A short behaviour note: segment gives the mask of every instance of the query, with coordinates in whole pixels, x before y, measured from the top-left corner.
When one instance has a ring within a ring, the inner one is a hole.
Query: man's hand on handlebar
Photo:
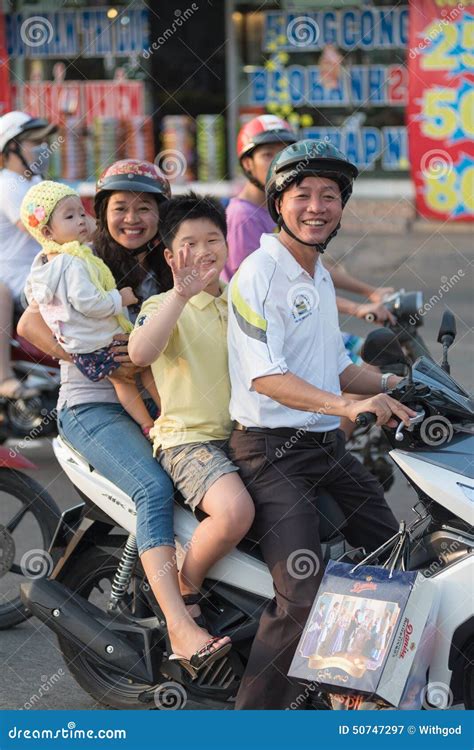
[[[379,287],[374,290],[368,297],[369,300],[374,303],[383,303],[386,297],[390,295],[395,291],[394,287]]]
[[[391,325],[395,325],[397,321],[395,316],[381,303],[369,303],[360,305],[357,307],[356,316],[361,319],[368,320],[375,323],[382,324],[388,321]]]
[[[417,415],[416,412],[397,401],[386,394],[379,394],[362,401],[353,401],[349,403],[346,415],[351,421],[355,422],[358,415],[365,411],[376,415],[377,419],[376,424],[381,425],[385,424],[390,427],[396,427],[397,421],[392,417],[397,416],[407,427],[410,426],[409,418]]]

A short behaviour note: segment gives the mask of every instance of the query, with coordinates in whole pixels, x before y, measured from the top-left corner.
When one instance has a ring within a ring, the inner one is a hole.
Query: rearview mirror
[[[396,364],[406,364],[406,359],[396,336],[392,331],[387,328],[379,328],[369,333],[363,345],[361,352],[361,356],[364,362],[380,367],[389,366]]]
[[[442,320],[437,339],[438,343],[446,344],[450,347],[453,342],[456,335],[456,322],[454,314],[450,310],[446,310],[443,314]]]

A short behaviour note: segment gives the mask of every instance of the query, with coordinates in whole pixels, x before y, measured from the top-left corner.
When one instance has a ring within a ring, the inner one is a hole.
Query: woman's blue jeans
[[[162,546],[174,546],[173,519],[173,486],[170,479],[153,455],[150,443],[143,435],[139,426],[130,418],[121,405],[112,403],[91,403],[62,408],[58,416],[58,426],[60,434],[99,472],[131,497],[135,504],[137,513],[137,527],[136,536],[139,555],[151,548]]]

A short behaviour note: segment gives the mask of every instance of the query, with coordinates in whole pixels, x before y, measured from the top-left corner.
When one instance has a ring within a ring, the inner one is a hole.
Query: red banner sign
[[[5,26],[5,15],[0,12],[0,117],[12,109],[11,104],[11,96],[9,75],[8,58],[6,47]]]
[[[422,216],[433,219],[463,221],[474,219],[474,5],[444,0],[410,0],[408,63],[409,67],[409,103],[407,111],[411,168],[416,190],[416,208]]]
[[[53,122],[62,122],[65,117],[72,116],[83,118],[86,124],[90,125],[96,117],[112,117],[126,120],[134,116],[144,115],[144,85],[142,81],[113,81],[99,81],[29,82],[19,87],[17,105],[19,109],[23,109],[34,116],[45,117]]]

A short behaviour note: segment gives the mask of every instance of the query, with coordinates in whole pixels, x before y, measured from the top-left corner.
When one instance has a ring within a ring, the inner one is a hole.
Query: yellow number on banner
[[[455,188],[456,180],[456,172],[450,171],[442,181],[437,177],[426,178],[426,181],[428,189],[426,195],[426,203],[433,211],[442,212],[449,212],[455,209],[459,201],[458,195]]]
[[[457,119],[456,112],[442,105],[456,103],[457,93],[455,89],[442,88],[425,92],[424,111],[424,115],[429,118],[441,121],[439,122],[422,122],[421,129],[423,134],[434,139],[443,139],[450,136],[455,132],[457,125]]]
[[[470,20],[465,20],[462,27],[462,47],[466,50],[474,50],[474,21]],[[461,55],[461,59],[465,67],[472,70],[474,67],[474,55],[466,52]]]
[[[440,29],[440,22],[433,22],[425,31],[425,38],[429,42],[430,46],[434,44],[436,45],[432,51],[421,56],[421,68],[427,70],[452,70],[456,65],[456,60],[454,56],[450,58],[449,54],[456,45],[458,36],[456,27],[453,25],[448,25]],[[440,42],[436,44],[441,33],[443,35]]]
[[[467,210],[474,213],[474,165],[464,169],[461,179],[461,192],[463,203]]]
[[[474,137],[474,88],[463,95],[460,104],[459,111],[461,123],[464,133],[471,138]]]

